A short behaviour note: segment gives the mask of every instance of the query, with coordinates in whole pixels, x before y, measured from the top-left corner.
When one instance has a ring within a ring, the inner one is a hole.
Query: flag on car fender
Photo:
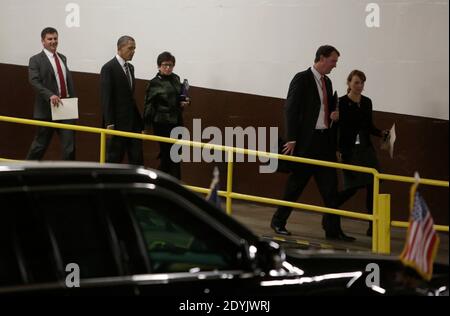
[[[406,243],[400,257],[401,261],[407,266],[409,266],[416,270],[421,276],[427,280],[431,280],[433,269],[433,264],[439,244],[439,238],[433,226],[434,222],[427,205],[423,198],[417,190],[418,182],[412,185],[410,193],[410,209],[409,226],[407,236]]]
[[[210,187],[210,191],[207,196],[206,199],[207,200],[211,203],[217,207],[221,209],[221,202],[219,194],[219,185],[220,187],[219,178],[219,170],[217,166],[214,169],[213,174],[213,178]]]

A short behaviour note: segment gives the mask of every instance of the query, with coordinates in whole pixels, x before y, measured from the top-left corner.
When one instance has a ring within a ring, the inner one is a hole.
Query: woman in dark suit
[[[372,144],[370,136],[386,137],[389,132],[386,130],[383,132],[374,126],[372,118],[372,100],[362,94],[366,78],[365,74],[362,71],[354,70],[348,75],[347,82],[348,87],[347,94],[339,98],[339,151],[341,155],[341,159],[343,163],[369,167],[379,170],[379,165],[374,148]],[[373,213],[373,176],[369,174],[351,171],[347,170],[343,170],[343,183],[344,189],[339,195],[339,205],[341,205],[356,193],[360,188],[366,188],[366,207],[368,212]],[[367,234],[368,236],[372,235],[372,223],[371,221]]]

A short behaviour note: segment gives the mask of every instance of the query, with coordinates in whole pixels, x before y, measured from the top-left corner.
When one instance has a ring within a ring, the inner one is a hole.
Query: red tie
[[[66,83],[64,77],[64,76],[61,65],[59,59],[55,52],[54,56],[58,74],[60,85],[60,97],[62,98],[66,98],[67,96]]]
[[[324,112],[324,123],[327,129],[329,126],[329,114],[328,101],[326,87],[324,76],[322,76],[321,79],[321,84],[323,96]]]

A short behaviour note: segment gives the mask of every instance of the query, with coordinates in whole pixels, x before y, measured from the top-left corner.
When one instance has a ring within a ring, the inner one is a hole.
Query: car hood
[[[343,273],[355,273],[360,272],[361,276],[355,285],[360,287],[369,286],[374,284],[383,289],[388,289],[398,291],[403,290],[425,295],[448,295],[449,283],[449,265],[442,263],[435,263],[433,267],[433,276],[431,280],[427,281],[420,277],[420,275],[412,269],[403,265],[398,256],[373,254],[368,252],[342,252],[331,250],[324,250],[316,251],[293,249],[286,249],[286,261],[302,270],[305,276],[319,276]]]

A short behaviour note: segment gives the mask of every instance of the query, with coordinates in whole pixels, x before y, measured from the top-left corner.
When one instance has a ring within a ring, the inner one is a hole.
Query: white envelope
[[[390,130],[389,145],[389,151],[391,159],[393,158],[394,142],[395,144],[396,139],[395,122]]]
[[[61,120],[78,119],[79,115],[78,114],[78,98],[64,98],[66,99],[61,99],[62,104],[61,105],[60,103],[58,107],[54,106],[50,103],[51,110],[52,116],[52,120]]]
[[[395,123],[394,123],[390,130],[390,132],[388,136],[381,144],[381,149],[389,151],[389,154],[392,160],[393,156],[394,146],[396,139]]]

